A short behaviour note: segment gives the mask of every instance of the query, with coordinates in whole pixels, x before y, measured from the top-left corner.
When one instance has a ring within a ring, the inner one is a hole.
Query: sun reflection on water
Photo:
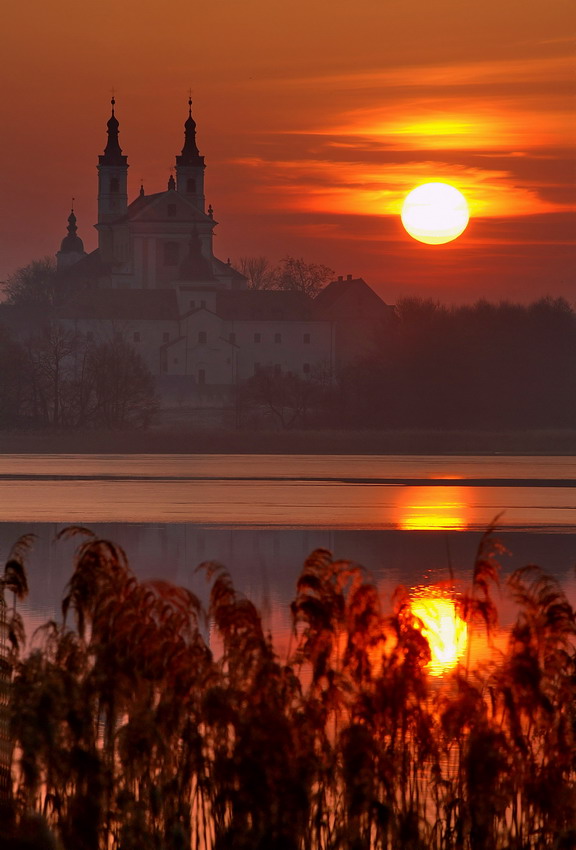
[[[396,523],[399,528],[410,531],[421,530],[463,530],[469,525],[468,516],[469,510],[465,500],[464,488],[457,486],[449,486],[435,485],[433,486],[415,486],[407,488],[402,492],[396,511]]]
[[[466,622],[458,615],[455,601],[448,593],[438,588],[421,587],[414,588],[411,595],[410,608],[413,615],[420,621],[422,634],[427,639],[431,654],[429,669],[430,675],[439,676],[456,666],[459,660],[465,654],[468,638],[468,630]]]

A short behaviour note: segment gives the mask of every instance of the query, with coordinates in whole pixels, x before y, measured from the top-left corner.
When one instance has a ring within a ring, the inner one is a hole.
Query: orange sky
[[[103,151],[111,88],[115,86],[122,147],[128,157],[131,198],[137,193],[142,176],[147,193],[163,189],[182,144],[188,87],[192,86],[199,147],[207,160],[206,193],[219,223],[214,251],[222,258],[263,253],[276,262],[286,253],[331,266],[338,274],[362,275],[390,303],[409,293],[460,302],[479,298],[527,300],[546,294],[563,295],[574,303],[574,179],[576,124],[574,117],[574,53],[570,38],[576,18],[572,0],[527,3],[523,0],[487,0],[482,5],[453,0],[365,0],[330,2],[326,0],[222,0],[201,6],[186,0],[128,0],[81,4],[67,0],[29,0],[3,9],[2,84],[5,126],[1,139],[1,181],[0,280],[31,259],[55,252],[64,234],[71,196],[75,196],[80,234],[88,250],[95,248],[96,158]],[[403,197],[418,182],[451,181],[468,197],[472,216],[468,230],[455,242],[440,247],[419,244],[404,233],[398,215]]]

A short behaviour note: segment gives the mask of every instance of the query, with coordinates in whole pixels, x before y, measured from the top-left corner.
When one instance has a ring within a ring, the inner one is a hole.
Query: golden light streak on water
[[[469,510],[465,500],[464,487],[452,486],[433,485],[435,486],[418,486],[407,488],[402,492],[397,508],[396,523],[399,528],[410,531],[421,530],[464,530],[468,525],[468,516]]]
[[[456,666],[459,660],[465,654],[468,638],[468,628],[466,622],[458,616],[455,602],[447,593],[439,589],[431,588],[415,588],[410,603],[411,612],[421,623],[421,629],[423,636],[427,639],[431,653],[431,660],[429,664],[429,673],[434,676],[439,676]]]

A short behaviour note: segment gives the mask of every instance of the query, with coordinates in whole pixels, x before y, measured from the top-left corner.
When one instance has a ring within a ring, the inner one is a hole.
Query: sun
[[[401,215],[402,223],[408,234],[418,241],[429,244],[441,244],[449,242],[460,236],[468,226],[469,214],[467,202],[464,196],[458,189],[446,183],[434,182],[420,185],[411,191],[404,200]]]

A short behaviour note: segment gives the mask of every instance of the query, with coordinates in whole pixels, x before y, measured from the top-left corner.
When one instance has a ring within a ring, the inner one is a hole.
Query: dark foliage
[[[527,306],[505,302],[494,304],[482,301],[472,306],[446,308],[432,301],[408,298],[397,305],[397,320],[394,327],[373,341],[372,354],[349,366],[340,377],[339,413],[345,424],[353,427],[480,429],[572,428],[576,419],[576,314],[564,299],[545,298]]]
[[[576,814],[576,630],[574,612],[558,584],[534,565],[516,571],[506,583],[519,609],[505,650],[482,665],[465,662],[439,680],[428,675],[429,647],[411,610],[406,589],[396,591],[391,613],[382,612],[380,596],[359,566],[318,549],[305,561],[292,607],[294,638],[287,659],[280,660],[253,604],[236,591],[226,568],[212,562],[200,566],[211,587],[207,611],[190,591],[163,581],[138,581],[122,549],[80,527],[61,532],[83,536],[63,602],[64,622],[50,622],[37,631],[28,654],[17,663],[10,693],[14,795],[6,817],[6,847],[61,847],[65,850],[189,850],[397,850],[539,850],[572,847]],[[493,590],[499,580],[498,548],[491,529],[481,541],[469,591],[461,594],[461,612],[472,630],[497,628]],[[20,566],[29,540],[23,538],[12,551],[3,586],[24,589]]]
[[[14,341],[0,321],[0,357],[3,367],[0,373],[0,428],[12,426],[119,429],[128,427],[145,428],[150,424],[158,405],[152,374],[139,354],[128,344],[117,338],[94,345],[56,324],[44,322],[24,343]]]

